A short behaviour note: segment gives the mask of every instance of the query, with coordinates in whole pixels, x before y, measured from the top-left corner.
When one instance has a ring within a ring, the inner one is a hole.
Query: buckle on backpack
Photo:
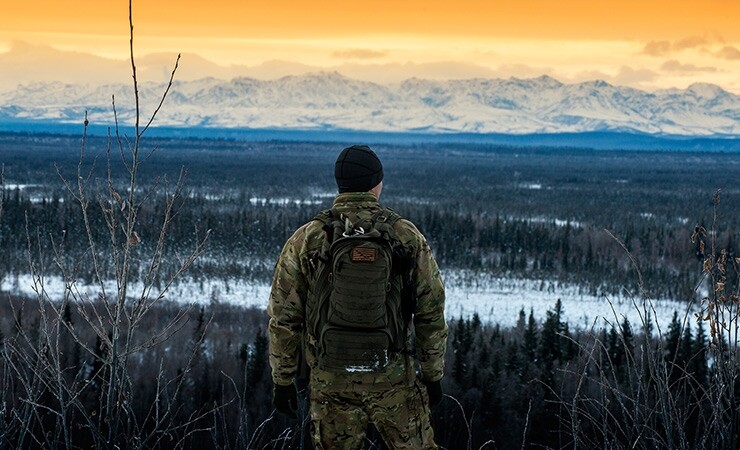
[[[381,215],[377,217],[376,221],[378,222],[385,223],[388,219],[388,217],[384,215]]]
[[[354,236],[363,235],[365,234],[365,231],[363,227],[357,227],[352,230],[352,234],[347,234],[349,233],[345,232],[341,235],[344,237],[350,237]]]

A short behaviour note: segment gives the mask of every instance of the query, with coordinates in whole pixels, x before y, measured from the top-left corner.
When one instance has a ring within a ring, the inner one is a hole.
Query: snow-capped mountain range
[[[274,80],[238,78],[228,81],[212,78],[174,83],[156,122],[159,126],[264,129],[335,129],[392,132],[456,133],[502,133],[511,134],[619,131],[666,135],[705,136],[740,136],[740,97],[715,85],[695,84],[684,90],[674,89],[651,92],[611,85],[603,81],[566,84],[547,76],[530,79],[479,79],[436,81],[412,78],[398,84],[385,85],[351,79],[334,72],[322,72],[300,76],[289,76]],[[119,121],[133,123],[132,90],[130,85],[93,86],[58,83],[36,83],[20,86],[14,90],[0,93],[0,121],[31,121],[80,122],[88,110],[90,122],[113,124],[111,99],[114,95]],[[140,86],[143,113],[152,113],[166,85],[153,83]]]

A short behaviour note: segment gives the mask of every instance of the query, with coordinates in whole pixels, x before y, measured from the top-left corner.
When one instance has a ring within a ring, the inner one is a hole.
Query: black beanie
[[[383,167],[378,157],[368,146],[360,145],[355,145],[342,150],[337,159],[335,165],[335,176],[339,192],[365,192],[369,191],[380,183],[383,178]]]

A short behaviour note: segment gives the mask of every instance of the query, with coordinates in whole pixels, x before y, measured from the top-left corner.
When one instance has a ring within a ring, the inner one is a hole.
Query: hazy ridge
[[[715,137],[735,139],[740,133],[740,97],[715,85],[695,84],[684,90],[674,89],[651,92],[612,85],[603,81],[566,84],[547,76],[530,79],[478,79],[438,81],[411,78],[401,83],[385,84],[354,80],[332,71],[299,76],[288,76],[273,80],[238,78],[227,81],[214,78],[175,82],[158,119],[158,126],[179,128],[260,129],[313,131],[339,130],[384,133],[458,134],[484,135],[489,134],[635,133],[656,136]],[[94,85],[38,82],[0,93],[0,122],[27,123],[80,123],[87,110],[92,124],[113,124],[111,103],[114,95],[119,119],[123,123],[133,123],[131,90],[128,84]],[[145,83],[140,87],[145,112],[153,110],[158,103],[163,84]]]

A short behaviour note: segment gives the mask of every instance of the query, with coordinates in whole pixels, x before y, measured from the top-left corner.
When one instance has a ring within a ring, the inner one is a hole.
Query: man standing
[[[441,383],[448,330],[444,317],[444,288],[437,264],[425,239],[413,224],[379,205],[383,176],[382,163],[368,146],[351,146],[341,152],[335,164],[335,176],[339,191],[331,210],[325,211],[297,230],[285,245],[276,266],[268,307],[271,369],[274,385],[273,402],[277,411],[296,418],[297,394],[293,382],[298,370],[298,354],[302,351],[310,371],[309,383],[313,442],[317,449],[358,449],[363,447],[368,421],[373,422],[387,445],[395,449],[436,449],[428,409],[442,400]],[[419,363],[419,375],[415,369],[414,356]]]

